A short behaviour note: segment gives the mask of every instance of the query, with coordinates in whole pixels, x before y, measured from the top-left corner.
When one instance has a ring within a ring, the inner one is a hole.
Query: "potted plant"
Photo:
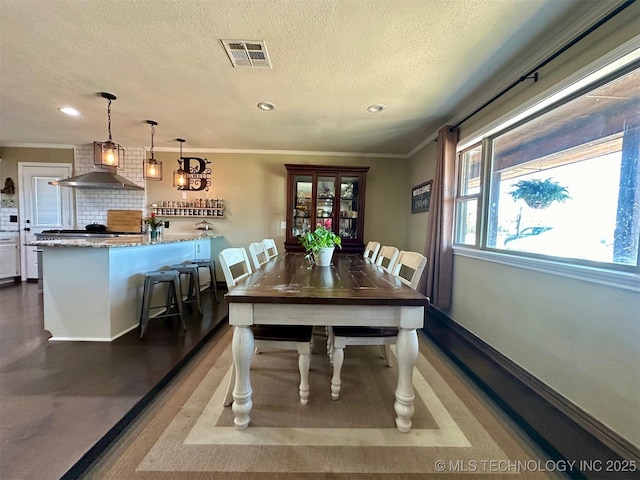
[[[550,178],[543,180],[538,179],[526,180],[520,180],[514,185],[515,189],[509,193],[514,200],[522,199],[530,207],[536,209],[541,209],[546,208],[554,201],[563,202],[572,197],[570,197],[566,188]]]
[[[164,220],[158,218],[155,213],[151,213],[150,217],[143,222],[149,226],[150,238],[153,239],[157,239],[159,231],[164,221]]]
[[[321,267],[330,265],[335,246],[341,247],[341,237],[329,230],[323,227],[318,227],[315,231],[306,233],[299,237],[300,242],[307,252],[306,257],[314,264]]]

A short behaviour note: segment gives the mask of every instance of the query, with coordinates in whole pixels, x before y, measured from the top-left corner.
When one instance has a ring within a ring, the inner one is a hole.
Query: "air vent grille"
[[[222,39],[221,41],[234,67],[266,67],[271,68],[271,66],[265,43],[261,41],[233,40],[226,40]]]

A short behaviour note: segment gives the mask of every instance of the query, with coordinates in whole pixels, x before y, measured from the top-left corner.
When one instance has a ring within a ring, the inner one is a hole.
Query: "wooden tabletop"
[[[429,306],[427,297],[407,286],[359,254],[334,254],[331,267],[309,267],[309,263],[302,253],[285,253],[273,258],[259,270],[233,288],[225,297],[230,303],[277,303],[310,304]]]

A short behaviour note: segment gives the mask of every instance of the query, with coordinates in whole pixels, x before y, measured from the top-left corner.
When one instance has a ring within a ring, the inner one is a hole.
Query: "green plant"
[[[543,180],[538,179],[526,180],[521,180],[514,184],[515,190],[508,192],[514,200],[522,199],[530,207],[536,209],[540,209],[548,207],[554,201],[563,202],[571,198],[566,187],[561,186],[558,182],[554,181],[550,178]]]
[[[318,227],[315,231],[306,233],[299,237],[299,241],[308,253],[315,253],[322,248],[330,248],[336,246],[341,247],[341,237],[323,227]]]
[[[151,213],[150,217],[144,220],[145,224],[149,225],[149,226],[152,231],[156,231],[162,224],[165,220],[157,218],[155,213]]]

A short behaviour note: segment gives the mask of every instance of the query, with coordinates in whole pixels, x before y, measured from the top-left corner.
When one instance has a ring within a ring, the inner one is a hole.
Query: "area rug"
[[[310,373],[310,401],[305,407],[299,403],[297,353],[289,351],[266,351],[254,356],[251,371],[253,404],[250,427],[242,432],[234,429],[232,408],[222,406],[231,366],[231,330],[227,329],[207,347],[145,413],[83,478],[118,479],[361,479],[398,479],[431,478],[444,474],[449,478],[557,478],[545,458],[512,423],[425,338],[420,339],[420,352],[413,375],[413,384],[416,395],[412,431],[405,435],[395,428],[394,395],[397,368],[387,368],[376,347],[351,346],[346,349],[342,377],[342,391],[339,401],[332,401],[330,395],[331,370],[324,347],[325,337],[317,335]]]

